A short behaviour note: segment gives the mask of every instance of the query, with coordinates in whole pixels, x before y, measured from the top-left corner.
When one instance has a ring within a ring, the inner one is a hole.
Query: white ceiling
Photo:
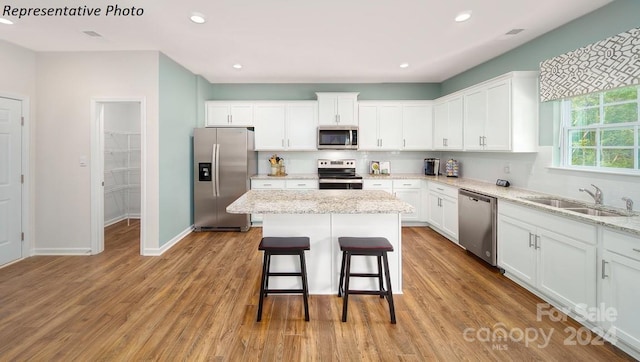
[[[74,6],[101,7],[103,14],[98,17],[5,17],[15,21],[14,25],[0,25],[0,38],[36,51],[76,51],[159,50],[190,70],[215,83],[330,83],[440,82],[507,51],[613,1],[608,0],[302,0],[94,0],[82,2],[74,2]],[[21,0],[3,3],[16,7],[56,7],[72,6],[68,0]],[[142,17],[103,16],[109,4],[123,8],[132,5],[145,10]],[[454,23],[455,14],[470,9],[474,16],[465,23]],[[199,26],[188,19],[193,11],[206,15],[207,22]],[[515,28],[526,29],[518,35],[508,36],[503,34]],[[92,38],[82,33],[89,30],[102,34],[103,38]],[[235,63],[241,63],[244,67],[240,71],[231,67]],[[404,61],[411,65],[405,69],[398,67]]]

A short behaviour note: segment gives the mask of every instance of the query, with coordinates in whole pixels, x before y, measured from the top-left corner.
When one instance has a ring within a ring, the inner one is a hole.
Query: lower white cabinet
[[[385,180],[377,179],[363,179],[363,190],[382,190],[387,192],[393,195],[393,181],[389,179],[383,179]]]
[[[318,184],[318,180],[312,179],[277,179],[269,180],[258,179],[254,180],[251,180],[251,190],[281,190],[285,189],[312,190],[316,190],[319,188]],[[251,214],[251,223],[261,223],[263,219],[263,214]]]
[[[428,188],[428,222],[431,227],[435,229],[454,242],[458,243],[458,190],[457,188],[444,185],[437,183],[430,182]]]
[[[407,221],[416,222],[420,220],[422,209],[421,200],[422,202],[421,193],[421,184],[419,179],[397,179],[393,181],[393,194],[399,199],[408,203],[414,207],[414,213],[402,213],[402,221]]]
[[[500,200],[498,206],[498,265],[505,270],[507,276],[528,287],[547,296],[560,305],[583,315],[596,305],[596,280],[597,230],[596,226],[514,204]]]
[[[615,317],[608,313],[599,319],[605,331],[605,335],[616,339],[630,346],[640,355],[640,238],[608,229],[603,229],[603,250],[599,275],[601,283],[601,302],[605,311],[615,312]]]

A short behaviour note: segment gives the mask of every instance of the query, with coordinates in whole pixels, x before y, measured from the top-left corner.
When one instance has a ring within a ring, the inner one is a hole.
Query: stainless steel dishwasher
[[[463,189],[459,189],[459,243],[469,251],[487,262],[493,266],[497,265],[496,251],[497,231],[497,203],[496,198]]]

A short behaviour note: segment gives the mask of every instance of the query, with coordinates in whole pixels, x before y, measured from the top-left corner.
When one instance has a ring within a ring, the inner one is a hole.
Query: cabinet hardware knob
[[[601,279],[604,279],[608,277],[608,275],[606,275],[606,271],[605,270],[606,264],[608,264],[608,262],[603,259],[602,258]]]
[[[540,237],[539,235],[535,235],[535,249],[540,249],[539,242],[540,241]]]
[[[530,231],[529,234],[529,247],[531,248],[533,246],[532,239],[533,234]]]
[[[634,248],[631,250],[638,252],[640,252],[640,249]]]

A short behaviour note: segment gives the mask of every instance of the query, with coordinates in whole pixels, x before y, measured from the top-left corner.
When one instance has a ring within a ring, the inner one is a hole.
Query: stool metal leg
[[[269,276],[270,270],[271,254],[272,253],[268,252],[266,254],[267,276],[265,280],[264,296],[266,297],[268,296]]]
[[[346,259],[345,274],[345,287],[344,292],[343,305],[342,322],[346,322],[347,318],[347,312],[349,292],[350,270],[351,259],[351,255],[349,252],[345,252]]]
[[[308,294],[308,285],[307,278],[306,265],[304,251],[300,251],[301,276],[302,278],[304,308],[305,312],[305,321],[309,321],[309,317]]]
[[[386,252],[383,253],[384,265],[384,270],[386,278],[387,288],[387,298],[389,305],[391,321],[392,324],[396,324],[396,320],[392,289],[391,284],[387,254]]]
[[[263,305],[263,301],[265,294],[265,284],[268,279],[267,275],[268,271],[268,266],[269,252],[264,251],[263,263],[263,267],[261,280],[260,291],[259,304],[258,309],[257,322],[261,321]]]
[[[344,279],[345,272],[346,252],[347,251],[343,251],[342,256],[341,267],[340,272],[340,276],[338,292],[338,297],[341,297],[342,295]]]
[[[383,273],[382,264],[382,259],[381,255],[377,255],[376,257],[378,266],[378,270],[379,288],[380,293],[381,291],[380,297],[381,299],[384,298],[384,294],[382,294],[384,290],[383,285],[383,278],[382,271]]]

